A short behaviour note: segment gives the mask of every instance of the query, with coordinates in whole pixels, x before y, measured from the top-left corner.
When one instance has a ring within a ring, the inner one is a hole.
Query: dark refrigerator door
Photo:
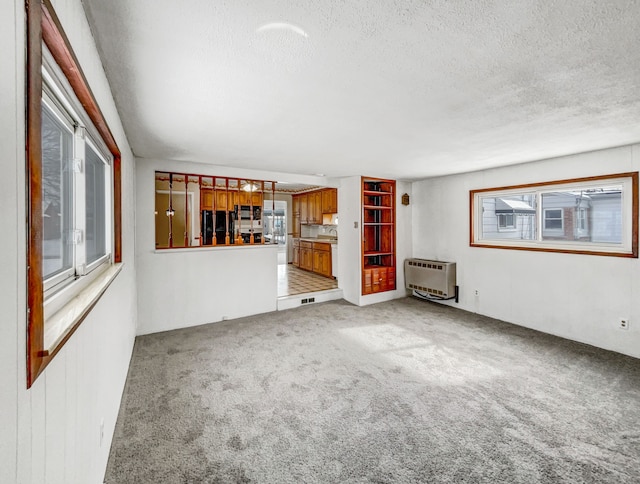
[[[230,238],[230,243],[233,244],[235,239],[233,238],[234,232],[234,220],[235,216],[234,212],[216,211],[215,223],[216,243],[224,245],[227,231],[225,228],[227,217],[227,213],[229,221],[228,230]]]
[[[203,210],[201,213],[201,226],[202,234],[201,232],[202,240],[202,245],[211,245],[213,236],[213,212],[210,210]]]

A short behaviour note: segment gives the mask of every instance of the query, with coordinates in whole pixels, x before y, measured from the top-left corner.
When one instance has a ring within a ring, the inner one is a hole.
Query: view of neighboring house
[[[557,191],[542,193],[539,197],[533,194],[512,194],[501,197],[482,197],[482,238],[486,240],[506,239],[574,241],[601,243],[620,243],[622,239],[622,189],[618,186],[608,186],[579,191]]]

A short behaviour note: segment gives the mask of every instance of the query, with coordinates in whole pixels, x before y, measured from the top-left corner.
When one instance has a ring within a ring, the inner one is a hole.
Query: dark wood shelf
[[[370,205],[369,205],[363,205],[363,208],[367,210],[391,210],[395,207],[388,206]]]
[[[391,252],[376,252],[370,251],[372,252],[366,252],[364,253],[364,257],[372,257],[383,256],[392,255],[395,253]]]
[[[384,191],[377,191],[367,190],[363,190],[363,194],[369,196],[391,195],[393,194],[392,192]]]

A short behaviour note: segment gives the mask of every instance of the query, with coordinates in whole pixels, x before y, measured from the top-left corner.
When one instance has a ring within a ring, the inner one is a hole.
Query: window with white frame
[[[498,214],[498,227],[501,229],[511,229],[515,228],[515,216],[512,212],[511,214]]]
[[[619,174],[568,180],[564,180],[491,189],[472,190],[470,212],[472,219],[471,246],[483,247],[523,249],[632,257],[638,257],[638,173]]]
[[[109,262],[111,254],[112,215],[111,189],[112,183],[112,157],[71,90],[65,85],[65,81],[48,52],[43,48],[43,87],[41,109],[42,191],[42,271],[45,301],[66,286]]]
[[[587,209],[585,208],[578,208],[577,211],[576,216],[577,214],[576,223],[576,230],[581,231],[587,231],[587,223],[588,225],[587,216]]]
[[[546,208],[543,209],[544,217],[543,229],[543,233],[550,232],[562,232],[563,228],[563,209],[559,208]]]

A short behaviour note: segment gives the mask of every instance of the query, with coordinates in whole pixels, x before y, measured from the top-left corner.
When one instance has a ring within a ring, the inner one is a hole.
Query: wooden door
[[[311,192],[307,194],[307,220],[309,224],[313,224],[317,223],[316,219],[315,206],[315,193]]]
[[[331,251],[320,251],[320,268],[319,272],[323,275],[327,277],[332,277],[331,268]]]
[[[322,251],[313,250],[313,271],[319,273],[321,273],[321,262],[320,258],[321,258]]]
[[[313,211],[313,223],[318,224],[322,223],[322,191],[318,191],[313,193],[314,202]]]
[[[363,294],[370,294],[373,292],[372,285],[372,269],[364,269],[363,272],[363,285],[362,290]]]
[[[300,219],[300,215],[298,214],[293,214],[292,219],[293,228],[292,229],[292,234],[294,238],[300,237],[301,229],[300,224],[301,226]]]
[[[326,189],[322,191],[322,214],[330,214],[337,213],[337,189]]]
[[[227,209],[227,194],[225,190],[216,190],[215,195],[215,201],[216,199],[215,208],[217,210],[221,210],[226,211]]]
[[[297,195],[293,195],[292,198],[292,214],[300,216],[300,197]]]
[[[201,210],[213,210],[213,190],[210,188],[203,188],[200,192],[200,206]]]
[[[332,213],[330,212],[331,206],[331,202],[330,198],[331,198],[330,190],[326,189],[321,192],[322,200],[322,213]]]
[[[304,195],[300,195],[299,199],[300,207],[300,220],[302,224],[306,224],[309,223],[308,204],[308,195],[306,194],[302,194]]]
[[[310,271],[314,270],[313,269],[313,250],[309,248],[305,247],[300,247],[300,268]]]

